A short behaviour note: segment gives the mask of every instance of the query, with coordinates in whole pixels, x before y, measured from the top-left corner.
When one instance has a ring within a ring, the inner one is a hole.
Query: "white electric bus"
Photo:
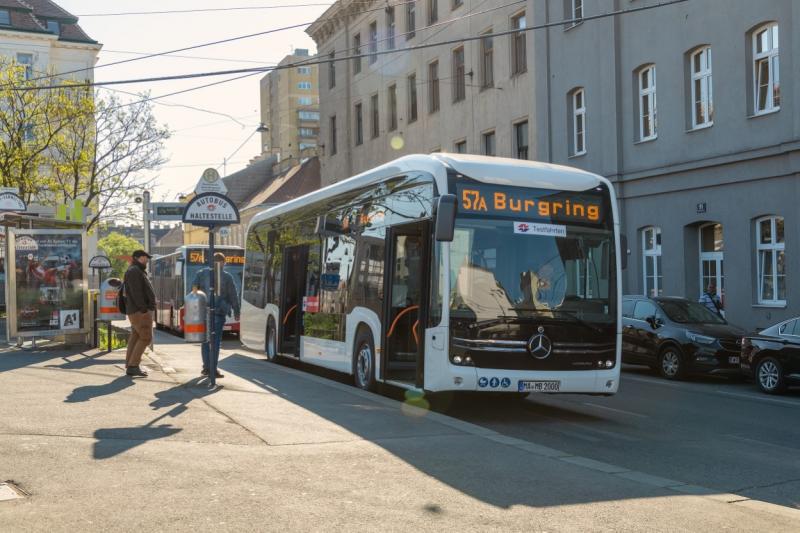
[[[152,260],[150,268],[152,273],[156,304],[155,323],[157,327],[169,330],[181,335],[185,334],[184,305],[184,297],[191,291],[193,282],[198,272],[207,266],[208,245],[190,245],[178,247],[174,253],[156,257]],[[232,275],[238,294],[241,295],[242,278],[244,259],[244,250],[237,246],[216,246],[215,251],[225,254],[225,270]],[[224,332],[238,333],[240,328],[239,322],[229,315],[226,319]]]
[[[264,351],[270,360],[284,356],[354,375],[356,386],[370,390],[379,382],[428,391],[486,391],[525,394],[529,392],[611,394],[618,390],[620,371],[620,238],[615,193],[608,179],[573,168],[518,160],[451,154],[407,156],[260,213],[250,222],[246,242],[241,331],[242,342],[251,349]]]

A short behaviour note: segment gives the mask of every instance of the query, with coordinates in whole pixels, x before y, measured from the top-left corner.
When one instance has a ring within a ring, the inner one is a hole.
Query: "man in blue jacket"
[[[215,298],[214,329],[214,354],[218,359],[224,325],[228,316],[233,315],[237,322],[240,318],[240,303],[234,279],[232,275],[224,270],[225,256],[217,251],[214,256],[214,261],[221,273],[220,279],[216,280],[217,294]],[[211,277],[213,273],[211,268],[205,267],[196,274],[192,284],[208,296],[210,292]],[[202,344],[202,356],[203,368],[201,374],[205,376],[209,374],[211,351],[210,341],[208,340]],[[219,378],[225,377],[217,370],[215,376]]]

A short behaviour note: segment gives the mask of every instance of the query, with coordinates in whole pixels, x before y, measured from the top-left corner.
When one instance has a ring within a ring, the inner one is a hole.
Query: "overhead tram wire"
[[[366,57],[388,55],[459,44],[483,39],[486,35],[477,35],[417,45],[413,46],[346,56],[322,59],[311,62],[306,61],[271,67],[257,67],[176,75],[102,82],[90,82],[78,84],[82,87],[118,85],[140,83],[148,83],[247,73],[252,74],[292,69],[298,66],[321,65]],[[665,2],[610,12],[596,15],[586,16],[580,19],[569,19],[532,26],[525,28],[508,30],[491,34],[494,38],[537,30],[618,16],[660,8],[687,2],[690,0],[670,0]],[[46,90],[73,87],[77,84],[59,84],[39,87],[19,87],[12,89],[21,91],[40,90]]]
[[[77,69],[30,79],[29,82],[60,77],[82,72],[93,71],[100,68],[119,65],[185,51],[217,45],[290,30],[308,26],[316,21],[310,21],[249,34],[242,35],[224,39],[202,43],[195,45],[151,54],[133,58],[126,59],[85,68]],[[364,14],[372,12],[385,10],[385,6],[369,9],[358,12],[357,14]],[[417,3],[417,0],[412,0],[396,4],[396,6],[405,5],[413,3]],[[346,14],[339,17],[349,17],[353,14]],[[1,89],[10,84],[0,85]]]
[[[221,8],[203,8],[179,10],[146,11],[136,12],[122,12],[100,13],[78,14],[77,17],[107,17],[128,16],[151,15],[176,14],[182,14],[212,12],[223,12],[253,10],[269,10],[290,8],[313,7],[331,7],[334,3],[306,3],[302,4],[288,4],[269,6],[245,6]]]

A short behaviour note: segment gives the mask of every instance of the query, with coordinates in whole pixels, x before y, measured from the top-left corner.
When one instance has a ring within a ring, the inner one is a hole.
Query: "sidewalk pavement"
[[[155,352],[146,363],[151,377],[134,380],[123,375],[124,353],[11,351],[0,352],[0,481],[12,480],[30,496],[0,503],[0,528],[4,531],[189,531],[208,526],[223,531],[410,531],[685,531],[733,529],[740,531],[796,531],[800,512],[651,476],[516,439],[282,365],[271,364],[244,349],[224,349],[220,364],[223,388],[211,393],[197,377],[200,366],[199,347],[159,332]]]

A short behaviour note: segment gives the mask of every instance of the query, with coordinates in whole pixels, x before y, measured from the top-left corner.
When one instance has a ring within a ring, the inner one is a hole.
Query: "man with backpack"
[[[153,288],[146,271],[148,260],[152,257],[143,250],[137,250],[132,253],[133,260],[131,265],[125,273],[120,302],[120,310],[127,315],[131,325],[131,332],[128,342],[126,357],[126,372],[128,376],[137,377],[145,377],[149,374],[140,368],[141,359],[145,350],[152,342],[153,319],[155,310],[155,297]]]
[[[227,316],[232,315],[238,321],[240,317],[240,305],[238,293],[233,276],[224,270],[225,260],[224,254],[218,252],[214,254],[215,271],[219,270],[220,275],[215,284],[217,290],[215,300],[214,327],[214,346],[208,340],[201,345],[203,367],[200,375],[208,376],[212,353],[215,360],[219,357],[219,353],[223,331]],[[210,267],[204,267],[195,276],[192,285],[202,291],[208,296],[210,292],[211,276],[215,274]],[[217,370],[215,374],[216,379],[225,377]]]

